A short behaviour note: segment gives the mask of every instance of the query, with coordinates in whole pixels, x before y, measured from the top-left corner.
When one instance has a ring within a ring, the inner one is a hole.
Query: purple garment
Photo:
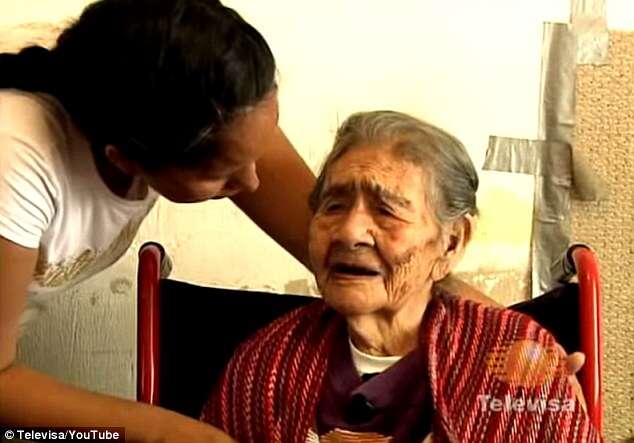
[[[345,328],[340,336],[336,340],[331,355],[317,412],[317,428],[319,435],[324,435],[336,428],[357,432],[371,432],[394,438],[392,442],[421,442],[430,431],[433,411],[430,395],[426,395],[429,384],[427,379],[426,360],[421,348],[417,348],[386,370],[364,382],[357,372],[351,356],[347,332]]]

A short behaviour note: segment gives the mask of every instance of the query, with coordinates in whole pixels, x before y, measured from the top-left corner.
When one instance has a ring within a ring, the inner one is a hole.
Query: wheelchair
[[[137,400],[169,409],[197,419],[213,386],[238,345],[257,330],[286,313],[315,300],[314,296],[265,293],[256,291],[201,286],[159,277],[165,251],[159,243],[149,242],[140,247],[138,269],[137,354]],[[551,332],[568,353],[579,351],[585,354],[586,362],[578,375],[591,419],[596,428],[602,433],[602,337],[600,280],[597,260],[593,251],[585,245],[572,245],[557,264],[561,271],[561,285],[534,299],[507,307],[527,314]],[[569,282],[576,274],[578,283]]]

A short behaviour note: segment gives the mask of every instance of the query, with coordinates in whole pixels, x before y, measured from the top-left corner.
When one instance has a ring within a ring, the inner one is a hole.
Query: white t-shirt
[[[39,258],[29,291],[29,300],[42,299],[42,295],[60,291],[85,279],[113,264],[129,247],[142,221],[156,201],[157,194],[151,189],[143,200],[127,200],[112,193],[102,180],[96,168],[89,144],[77,129],[60,103],[50,96],[10,90],[0,90],[0,236],[26,248],[39,248]]]
[[[365,374],[375,374],[382,373],[400,360],[403,356],[376,356],[365,353],[359,350],[353,343],[351,339],[349,339],[349,344],[353,363],[359,375],[361,376]]]

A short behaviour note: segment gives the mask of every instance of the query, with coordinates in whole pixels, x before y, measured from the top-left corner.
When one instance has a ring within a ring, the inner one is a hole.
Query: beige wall
[[[539,91],[541,28],[543,21],[568,21],[569,0],[404,0],[387,2],[375,0],[325,0],[320,2],[289,0],[226,0],[258,28],[269,42],[277,58],[280,75],[280,123],[310,167],[316,172],[330,145],[336,126],[351,112],[365,109],[392,108],[416,114],[457,134],[467,146],[477,167],[482,164],[489,134],[536,139]],[[310,274],[255,227],[229,202],[212,202],[195,205],[175,205],[161,200],[144,224],[133,248],[116,266],[72,291],[55,297],[21,342],[21,360],[73,383],[104,392],[133,398],[135,386],[135,253],[145,239],[161,240],[175,260],[173,277],[198,283],[292,292],[311,292],[313,284]],[[496,286],[496,277],[488,280],[481,272],[517,279],[527,264],[532,202],[531,177],[483,173],[482,177],[480,242],[473,245],[462,269],[488,291]],[[88,0],[0,0],[0,41],[15,24],[42,21],[57,22],[79,12]],[[634,29],[634,7],[629,0],[607,0],[610,26]],[[505,217],[505,230],[496,222]],[[509,223],[510,211],[517,217]]]
[[[607,182],[610,189],[610,200],[601,202],[572,202],[572,228],[575,238],[584,239],[594,247],[599,257],[602,281],[604,341],[604,393],[606,405],[605,415],[609,441],[620,441],[626,437],[628,443],[634,443],[634,287],[632,283],[634,276],[634,49],[634,32],[622,33],[612,32],[610,38],[610,54],[613,62],[605,66],[584,66],[579,69],[577,89],[578,96],[577,107],[578,124],[575,133],[575,146],[585,154]]]

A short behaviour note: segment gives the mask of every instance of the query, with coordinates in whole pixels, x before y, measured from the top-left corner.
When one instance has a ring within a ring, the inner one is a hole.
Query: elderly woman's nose
[[[371,233],[373,231],[374,221],[370,213],[364,207],[354,207],[345,215],[347,216],[341,218],[336,234],[338,240],[350,246],[353,246],[357,244],[371,244],[373,240]]]

